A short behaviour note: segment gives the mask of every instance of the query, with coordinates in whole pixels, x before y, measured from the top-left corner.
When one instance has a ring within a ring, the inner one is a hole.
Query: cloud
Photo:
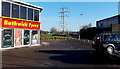
[[[29,2],[119,2],[119,0],[22,0],[20,1]]]

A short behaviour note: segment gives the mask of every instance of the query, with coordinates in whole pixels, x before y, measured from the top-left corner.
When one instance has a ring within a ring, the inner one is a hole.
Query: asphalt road
[[[117,59],[112,57],[112,58],[105,54],[96,53],[94,49],[91,46],[91,44],[84,42],[82,42],[78,40],[51,40],[47,41],[43,41],[48,43],[50,43],[45,45],[32,47],[19,48],[8,50],[3,51],[2,54],[2,67],[5,68],[9,68],[7,69],[13,68],[13,67],[17,69],[20,68],[34,68],[34,69],[38,68],[42,68],[46,67],[51,68],[61,68],[61,67],[66,69],[66,68],[70,69],[77,68],[98,69],[120,69],[120,61]]]

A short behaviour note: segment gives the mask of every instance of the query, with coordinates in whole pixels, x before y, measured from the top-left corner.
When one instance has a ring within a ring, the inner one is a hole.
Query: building
[[[80,38],[82,39],[86,39],[93,40],[94,36],[97,34],[101,33],[103,31],[95,27],[91,27],[86,29],[81,29],[80,32]]]
[[[119,23],[120,18],[119,20],[119,15],[118,15],[111,17],[97,21],[96,23],[96,27],[100,29],[104,29],[104,31],[111,31],[112,32],[116,31],[116,32],[120,31],[120,21]]]
[[[80,35],[81,39],[91,39],[92,40],[95,35],[100,33],[111,32],[120,33],[120,19],[119,15],[115,15],[117,16],[114,16],[107,18],[97,21],[96,22],[96,27],[86,28],[88,29],[82,29],[81,28],[80,33],[81,37]],[[88,35],[88,33],[89,33],[89,34]]]
[[[0,49],[5,49],[18,47],[31,46],[40,45],[40,38],[39,40],[40,34],[40,14],[42,10],[42,7],[40,7],[33,5],[23,2],[15,0],[0,0],[0,7],[1,5],[0,10]]]
[[[100,28],[108,28],[112,26],[112,24],[119,24],[118,21],[118,16],[115,16],[111,17],[97,21],[97,25],[96,23],[97,26],[95,27]]]

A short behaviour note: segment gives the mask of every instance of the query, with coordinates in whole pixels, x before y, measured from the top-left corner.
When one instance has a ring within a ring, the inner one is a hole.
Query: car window
[[[118,41],[120,41],[120,35],[118,35],[117,38]]]
[[[118,36],[114,35],[111,37],[111,41],[117,41],[117,37]]]
[[[108,39],[109,36],[110,38],[110,35],[104,35],[103,40],[104,40]],[[110,40],[111,39],[109,39],[109,40]]]
[[[105,40],[108,41],[117,41],[117,39],[118,39],[116,35],[112,35],[110,36]]]

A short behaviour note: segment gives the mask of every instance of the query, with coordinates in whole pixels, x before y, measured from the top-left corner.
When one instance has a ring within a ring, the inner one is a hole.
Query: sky
[[[120,0],[22,0],[20,1],[29,2],[118,2]]]
[[[61,9],[60,8],[64,7],[69,8],[65,10],[70,12],[66,14],[70,17],[66,17],[65,20],[66,26],[65,30],[68,31],[79,31],[79,30],[82,26],[87,25],[90,23],[91,23],[94,28],[96,25],[96,21],[104,19],[109,17],[114,16],[118,14],[118,3],[117,1],[119,0],[110,0],[107,2],[95,2],[99,0],[91,0],[94,2],[88,2],[86,1],[88,0],[84,0],[87,2],[78,2],[76,2],[80,0],[74,0],[74,2],[60,2],[63,1],[67,1],[65,0],[54,0],[54,2],[51,1],[53,0],[49,0],[51,2],[47,2],[48,0],[46,2],[43,2],[43,0],[28,0],[30,1],[26,0],[20,0],[34,5],[36,5],[42,7],[43,7],[43,11],[42,11],[40,16],[41,20],[40,19],[41,25],[41,30],[48,31],[53,27],[57,29],[59,31],[63,30],[61,28],[60,19],[59,15],[60,16]],[[104,0],[105,1],[107,1],[109,0],[107,0]],[[73,0],[68,0],[71,1]],[[84,14],[82,15],[79,14]],[[102,1],[103,1],[103,0],[100,0]]]

